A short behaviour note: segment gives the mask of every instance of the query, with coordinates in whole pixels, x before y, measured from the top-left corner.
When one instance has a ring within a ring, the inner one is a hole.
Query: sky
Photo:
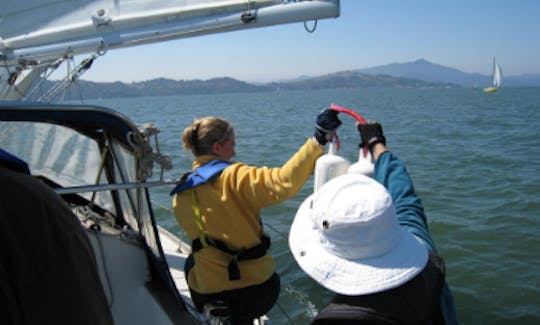
[[[445,1],[423,0],[341,0],[341,15],[337,18],[320,20],[314,33],[308,33],[304,28],[303,23],[299,23],[182,39],[109,51],[94,62],[93,67],[80,79],[99,82],[134,82],[164,77],[176,80],[207,79],[218,77],[229,77],[248,82],[265,82],[296,78],[300,76],[316,76],[340,71],[372,67],[386,64],[410,62],[422,58],[434,63],[472,73],[491,74],[493,56],[497,58],[505,75],[540,74],[540,0],[457,0]]]

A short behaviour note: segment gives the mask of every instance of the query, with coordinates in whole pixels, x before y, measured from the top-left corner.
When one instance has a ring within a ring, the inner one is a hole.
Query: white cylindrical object
[[[337,152],[336,144],[330,141],[329,146],[329,152],[326,154],[318,158],[315,165],[314,178],[314,192],[318,190],[320,187],[333,178],[347,173],[350,163],[347,159],[338,155]]]
[[[359,157],[358,162],[355,163],[350,166],[348,170],[348,173],[353,173],[362,174],[369,177],[373,177],[374,171],[374,161],[373,157],[369,151],[367,149],[365,157],[364,155],[363,148],[360,148]]]

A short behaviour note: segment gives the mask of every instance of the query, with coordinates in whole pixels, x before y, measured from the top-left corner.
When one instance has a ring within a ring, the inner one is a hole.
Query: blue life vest
[[[238,261],[244,260],[257,259],[265,256],[267,251],[270,247],[271,243],[270,237],[263,233],[260,239],[260,243],[250,248],[239,250],[234,250],[228,247],[226,243],[217,239],[204,236],[204,243],[200,237],[192,240],[192,253],[196,253],[205,247],[205,245],[211,246],[227,254],[233,256],[228,266],[229,280],[240,280],[240,271],[238,265]],[[227,167],[233,163],[216,159],[196,168],[193,172],[184,174],[178,185],[170,192],[170,195],[178,194],[185,190],[194,188],[207,182],[219,175]]]
[[[185,174],[180,181],[180,182],[170,193],[171,196],[179,193],[187,189],[193,188],[203,184],[209,181],[216,176],[217,176],[227,167],[232,164],[232,162],[215,159],[197,168],[192,172]]]

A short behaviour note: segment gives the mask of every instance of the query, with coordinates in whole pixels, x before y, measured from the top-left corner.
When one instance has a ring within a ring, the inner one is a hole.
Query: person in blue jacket
[[[358,126],[362,146],[369,149],[376,161],[373,179],[363,175],[353,174],[342,175],[330,181],[305,200],[299,209],[291,228],[289,242],[292,253],[301,268],[317,282],[335,293],[329,304],[315,317],[311,324],[458,324],[457,317],[451,293],[445,279],[444,261],[437,251],[430,233],[422,204],[414,189],[413,184],[403,162],[386,148],[386,140],[380,124],[372,122]]]

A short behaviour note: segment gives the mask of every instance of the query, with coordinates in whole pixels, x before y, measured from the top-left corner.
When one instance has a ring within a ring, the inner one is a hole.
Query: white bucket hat
[[[427,249],[419,240],[398,224],[391,196],[383,186],[371,178],[358,174],[347,174],[332,179],[304,201],[297,212],[290,231],[289,242],[290,248],[297,262],[304,271],[320,284],[330,290],[343,295],[361,295],[374,293],[394,288],[408,281],[421,272],[427,263],[428,255]]]

